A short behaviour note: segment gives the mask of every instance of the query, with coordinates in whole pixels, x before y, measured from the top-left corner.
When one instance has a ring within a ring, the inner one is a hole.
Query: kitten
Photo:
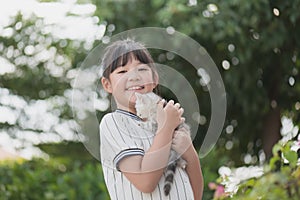
[[[135,92],[136,100],[136,104],[135,106],[137,114],[139,117],[146,120],[141,124],[142,128],[143,128],[152,132],[156,132],[157,130],[157,123],[156,119],[157,111],[157,105],[158,103],[162,98],[152,92],[144,94],[136,93]],[[178,166],[184,169],[186,166],[186,161],[179,156],[173,149],[171,149],[169,159],[168,165],[165,171],[166,177],[165,175],[164,192],[165,196],[169,195],[173,181],[177,165]],[[187,124],[183,123],[178,127],[175,129],[185,128],[189,133],[190,131],[189,127]]]

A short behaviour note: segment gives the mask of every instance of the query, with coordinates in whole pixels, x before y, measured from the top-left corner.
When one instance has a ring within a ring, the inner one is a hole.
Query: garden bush
[[[42,159],[34,159],[30,161],[15,162],[9,161],[0,163],[0,199],[3,200],[69,200],[77,199],[83,200],[92,200],[99,199],[104,200],[109,199],[107,193],[103,177],[100,163],[94,162],[90,162],[84,163],[77,160],[68,164],[52,159],[46,161]]]
[[[298,140],[282,141],[284,140],[279,141],[273,148],[273,156],[267,164],[259,166],[245,166],[234,169],[230,169],[225,167],[219,169],[219,173],[221,170],[220,176],[215,183],[210,183],[210,188],[215,191],[214,196],[214,200],[268,200],[300,200],[300,194],[300,141],[298,137]]]

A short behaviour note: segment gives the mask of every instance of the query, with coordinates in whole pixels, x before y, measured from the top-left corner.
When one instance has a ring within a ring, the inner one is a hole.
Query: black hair
[[[105,49],[105,53],[102,60],[102,64],[103,72],[102,76],[108,79],[109,79],[109,75],[116,69],[121,66],[124,66],[133,59],[138,59],[141,63],[146,64],[151,68],[153,72],[153,76],[156,71],[153,59],[149,52],[144,45],[131,39],[126,39],[124,40],[119,40],[114,42]]]

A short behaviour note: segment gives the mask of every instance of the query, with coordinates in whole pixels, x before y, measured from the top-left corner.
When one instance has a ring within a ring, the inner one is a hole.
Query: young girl
[[[153,91],[158,84],[158,74],[155,68],[153,60],[145,47],[139,43],[128,39],[115,42],[108,47],[102,61],[102,66],[104,70],[101,80],[104,89],[113,96],[117,106],[115,111],[104,116],[101,121],[100,125],[101,161],[105,180],[110,196],[112,200],[132,200],[141,199],[146,200],[150,199],[157,200],[163,199],[184,200],[201,199],[203,190],[203,179],[199,159],[191,140],[183,130],[174,131],[178,125],[184,121],[183,115],[183,110],[178,103],[171,100],[164,106],[164,100],[158,103],[157,115],[158,128],[156,134],[143,129],[140,125],[142,121],[136,114],[135,105],[135,93],[145,93]],[[164,181],[164,170],[167,165],[171,147],[177,152],[188,162],[185,170],[177,167],[172,188],[169,195],[165,196],[163,191]]]

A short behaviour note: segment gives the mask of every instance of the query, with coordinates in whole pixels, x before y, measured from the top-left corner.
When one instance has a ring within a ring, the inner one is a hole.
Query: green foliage
[[[233,198],[229,198],[227,199],[248,200],[254,200],[258,199],[265,200],[275,200],[279,199],[286,200],[298,200],[300,197],[299,186],[300,188],[300,167],[294,168],[289,167],[291,166],[286,166],[277,172],[271,172],[267,173],[263,176],[257,180],[253,179],[249,180],[241,185],[237,194],[235,194]]]
[[[295,142],[293,141],[289,141],[285,143],[280,142],[274,145],[273,150],[273,155],[274,155],[270,160],[270,166],[271,170],[276,171],[280,171],[282,167],[285,168],[289,168],[292,170],[297,166],[298,158],[297,152],[293,150],[292,149],[291,147],[293,146]]]
[[[247,180],[242,182],[238,187],[238,192],[229,194],[224,193],[220,197],[216,196],[215,200],[219,199],[246,200],[255,200],[259,199],[264,200],[275,200],[279,199],[284,200],[296,200],[300,198],[300,193],[299,189],[300,185],[300,167],[297,153],[293,148],[293,146],[299,147],[299,141],[292,141],[284,142],[280,141],[273,147],[273,151],[274,155],[270,160],[269,164],[265,166],[265,174],[258,178],[251,178]],[[221,179],[225,179],[228,177],[221,177]]]
[[[38,200],[42,199],[49,200],[69,200],[76,199],[80,200],[85,199],[89,200],[100,199],[102,200],[109,199],[108,196],[102,173],[101,165],[96,162],[90,162],[84,163],[77,160],[66,165],[54,159],[47,161],[40,159],[35,159],[30,161],[25,161],[22,163],[17,163],[5,162],[0,164],[0,175],[1,179],[0,184],[0,199],[7,200],[15,200],[22,199]]]
[[[227,140],[235,142],[231,152],[235,157],[240,158],[240,152],[255,155],[273,138],[278,139],[280,128],[270,131],[275,124],[280,124],[280,118],[284,115],[292,118],[295,124],[300,125],[299,104],[298,96],[300,89],[298,78],[300,69],[299,52],[300,41],[298,36],[300,32],[300,16],[297,9],[300,5],[300,1],[254,1],[238,0],[228,1],[212,0],[197,1],[197,5],[189,6],[187,1],[178,0],[174,1],[155,0],[143,1],[93,1],[97,7],[96,15],[106,21],[108,25],[114,25],[115,30],[106,32],[107,36],[133,28],[149,26],[166,27],[172,26],[175,30],[188,35],[205,47],[215,62],[221,72],[227,93],[228,107],[226,126],[232,125],[234,129],[232,133],[225,136]],[[182,69],[185,63],[177,58],[171,62],[162,64],[169,64],[184,74],[188,74],[189,80],[193,80],[191,83],[199,95],[202,111],[211,107],[209,101],[205,97],[194,72],[186,68]],[[222,66],[222,61],[226,61],[230,64],[228,69]],[[280,110],[276,114],[276,121],[272,116],[274,108]],[[200,146],[202,141],[196,138],[196,145]],[[209,120],[209,112],[203,112],[206,116]],[[289,80],[295,80],[294,84],[290,84]],[[272,123],[267,123],[269,116]],[[207,128],[207,123],[202,127]],[[200,133],[204,131],[201,128]]]
[[[262,147],[262,134],[268,143],[281,130],[265,131],[279,121],[272,121],[268,125],[265,120],[276,107],[279,111],[277,117],[287,116],[292,119],[295,125],[300,125],[299,79],[300,61],[299,56],[300,36],[300,0],[288,1],[254,1],[240,0],[224,1],[216,0],[210,1],[206,0],[200,1],[194,6],[188,6],[187,1],[143,0],[138,1],[124,0],[108,0],[94,1],[97,8],[96,14],[102,23],[107,25],[106,37],[133,28],[149,26],[166,27],[172,26],[176,30],[190,36],[206,48],[219,68],[226,87],[228,103],[228,112],[225,126],[232,126],[234,130],[226,133],[219,141],[220,152],[209,154],[202,162],[206,184],[216,178],[217,168],[224,162],[223,157],[230,152],[230,159],[239,164],[242,153],[256,154]],[[18,13],[4,29],[13,34],[9,37],[0,35],[0,48],[1,56],[15,66],[15,72],[0,75],[0,89],[7,88],[10,94],[22,97],[28,104],[37,100],[53,99],[64,96],[71,87],[72,78],[67,78],[84,59],[86,52],[80,42],[56,38],[46,30],[42,20],[33,16],[29,19],[25,19]],[[77,199],[89,199],[90,196],[80,196],[90,191],[91,197],[102,199],[104,189],[103,178],[99,175],[102,169],[95,164],[82,165],[76,161],[69,167],[70,159],[57,158],[49,161],[36,160],[18,164],[6,164],[0,166],[0,197],[4,199]],[[242,185],[234,199],[256,199],[258,195],[266,199],[299,199],[299,167],[296,167],[296,154],[288,148],[289,144],[285,145],[278,144],[273,148],[274,157],[270,160],[269,171],[260,179],[252,179]],[[210,101],[208,93],[205,93],[199,84],[199,77],[195,71],[185,68],[187,62],[177,57],[164,63],[158,59],[163,53],[153,54],[158,62],[173,66],[190,80],[200,100],[201,110],[209,120]],[[37,128],[22,127],[21,117],[27,117],[24,111],[7,103],[7,107],[21,112],[16,124],[0,123],[0,129],[13,135],[19,130],[23,131],[46,132]],[[69,103],[60,103],[54,113],[60,117],[59,123],[72,117]],[[37,56],[44,51],[53,54],[49,59]],[[223,151],[227,141],[231,141],[234,146],[230,149]],[[208,124],[200,126],[198,136],[206,130]],[[201,144],[201,138],[195,138],[195,144],[198,148]],[[212,195],[206,187],[205,199],[209,199]],[[226,69],[222,66],[224,60],[230,64]],[[91,180],[92,174],[97,180]],[[79,2],[89,2],[89,0],[82,0]],[[290,164],[285,163],[283,156]],[[35,48],[34,52],[29,50]]]
[[[63,142],[59,143],[50,143],[40,144],[36,146],[48,154],[51,158],[55,158],[55,160],[60,162],[66,165],[72,164],[74,160],[78,160],[83,163],[85,162],[89,163],[91,162],[95,162],[95,160],[82,143],[78,142]]]
[[[81,143],[69,142],[71,143],[44,144],[38,146],[49,155],[49,159],[35,159],[28,161],[0,161],[0,199],[7,200],[29,199],[32,200],[38,199],[53,200],[62,199],[66,200],[85,199],[90,200],[99,199],[104,200],[109,199],[103,176],[102,170],[100,162],[94,159],[87,151]]]
[[[60,40],[45,31],[42,19],[32,15],[30,19],[24,19],[22,15],[20,14],[12,18],[9,25],[4,28],[13,32],[11,37],[4,37],[0,35],[0,45],[2,45],[1,53],[3,58],[7,59],[12,64],[16,67],[15,73],[10,73],[0,77],[0,87],[9,88],[12,93],[19,95],[28,100],[33,99],[45,99],[55,95],[62,95],[65,90],[70,87],[69,85],[69,81],[66,77],[66,73],[71,66],[71,63],[74,58],[74,52],[71,51],[71,41],[64,40]],[[56,70],[52,70],[56,67]]]
[[[200,160],[201,164],[202,171],[204,180],[204,185],[203,200],[211,200],[213,196],[213,191],[208,188],[209,183],[212,182],[218,178],[218,169],[225,163],[227,163],[231,160],[226,155],[222,154],[222,151],[221,151],[216,148],[214,148],[210,153]]]

